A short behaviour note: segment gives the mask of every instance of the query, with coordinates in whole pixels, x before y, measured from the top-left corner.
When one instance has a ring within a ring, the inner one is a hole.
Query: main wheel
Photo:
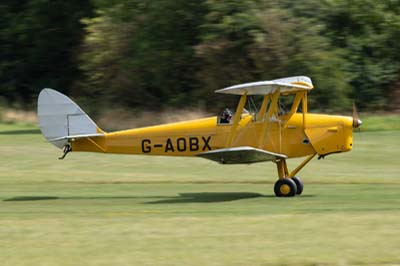
[[[284,179],[280,179],[275,183],[274,188],[275,195],[278,197],[291,197],[295,196],[297,192],[297,188],[296,184],[292,179],[286,178]]]
[[[300,195],[302,194],[304,187],[304,185],[300,178],[296,177],[294,177],[291,179],[295,182],[297,189],[297,194]]]

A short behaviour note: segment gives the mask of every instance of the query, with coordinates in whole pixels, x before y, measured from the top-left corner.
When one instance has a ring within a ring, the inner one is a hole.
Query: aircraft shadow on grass
[[[18,196],[10,198],[2,200],[5,201],[32,201],[53,200],[96,200],[98,199],[103,200],[124,199],[147,199],[145,198],[152,199],[169,198],[171,197],[161,196],[148,196],[150,197],[142,196],[96,196],[90,197],[92,196],[83,197],[85,196],[69,197],[47,196]]]
[[[38,129],[29,129],[25,130],[12,130],[4,131],[0,131],[0,135],[17,135],[34,134],[39,134],[42,132]]]
[[[159,204],[192,203],[212,203],[233,201],[261,197],[271,197],[276,198],[271,195],[263,195],[258,193],[244,192],[202,192],[200,193],[180,193],[179,196],[171,197],[168,199],[159,200],[150,202],[146,202],[146,204]]]
[[[271,195],[263,195],[258,193],[244,192],[202,192],[200,193],[180,193],[179,196],[152,196],[146,197],[140,196],[136,197],[134,196],[106,197],[108,196],[100,197],[68,197],[46,196],[24,196],[8,198],[2,201],[30,201],[53,200],[80,200],[85,199],[89,200],[96,199],[107,199],[111,200],[116,199],[153,199],[157,201],[143,202],[143,204],[169,204],[192,203],[213,203],[233,201],[259,197],[272,198],[276,198]]]
[[[9,198],[2,200],[7,202],[14,201],[30,201],[53,200],[94,200],[98,199],[102,200],[125,199],[154,199],[155,201],[144,202],[141,204],[174,204],[197,203],[213,203],[234,201],[247,199],[254,198],[276,198],[272,195],[265,195],[257,193],[247,192],[201,192],[199,193],[180,193],[179,196],[111,196],[77,197],[68,197],[46,196],[22,196]],[[301,198],[308,197],[314,197],[314,195],[302,195]]]
[[[47,200],[53,200],[60,199],[59,197],[49,196],[22,196],[18,197],[14,197],[2,200],[5,201],[30,201]]]

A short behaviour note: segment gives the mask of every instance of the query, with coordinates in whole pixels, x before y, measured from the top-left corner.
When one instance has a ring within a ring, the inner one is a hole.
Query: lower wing
[[[273,161],[279,159],[286,159],[287,157],[286,155],[280,154],[275,153],[259,149],[247,146],[243,146],[241,147],[225,148],[221,149],[213,150],[197,154],[197,156],[211,160],[215,161],[222,164],[247,164],[259,162],[269,161]]]

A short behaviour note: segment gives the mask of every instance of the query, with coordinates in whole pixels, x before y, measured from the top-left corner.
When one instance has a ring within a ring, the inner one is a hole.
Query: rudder
[[[38,108],[37,112],[38,116],[40,130],[47,140],[58,148],[62,148],[69,143],[69,139],[74,138],[78,138],[100,136],[104,136],[103,132],[81,108],[67,96],[53,89],[45,88],[40,93],[38,99]]]

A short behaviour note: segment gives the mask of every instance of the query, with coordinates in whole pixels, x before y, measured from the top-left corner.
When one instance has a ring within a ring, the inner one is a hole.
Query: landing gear
[[[308,157],[295,169],[289,173],[285,158],[274,161],[277,165],[278,174],[280,179],[275,183],[274,188],[275,195],[278,197],[292,197],[296,195],[301,195],[303,191],[304,185],[302,181],[298,177],[294,176],[317,154],[313,154]]]
[[[301,195],[303,191],[304,185],[302,181],[299,179],[301,178],[299,178],[295,176],[294,178],[293,176],[292,180],[295,182],[297,189],[297,195]]]
[[[280,179],[275,183],[274,190],[276,196],[279,197],[291,197],[295,196],[297,192],[297,188],[296,184],[292,179],[286,178],[284,179]]]
[[[62,160],[66,157],[66,155],[73,150],[72,149],[72,148],[70,143],[69,143],[65,145],[63,149],[63,155],[57,159]]]
[[[294,178],[288,178],[280,179],[275,183],[274,188],[275,195],[278,197],[292,197],[296,195],[301,195],[303,191],[304,185],[302,181],[297,177],[292,177]]]

